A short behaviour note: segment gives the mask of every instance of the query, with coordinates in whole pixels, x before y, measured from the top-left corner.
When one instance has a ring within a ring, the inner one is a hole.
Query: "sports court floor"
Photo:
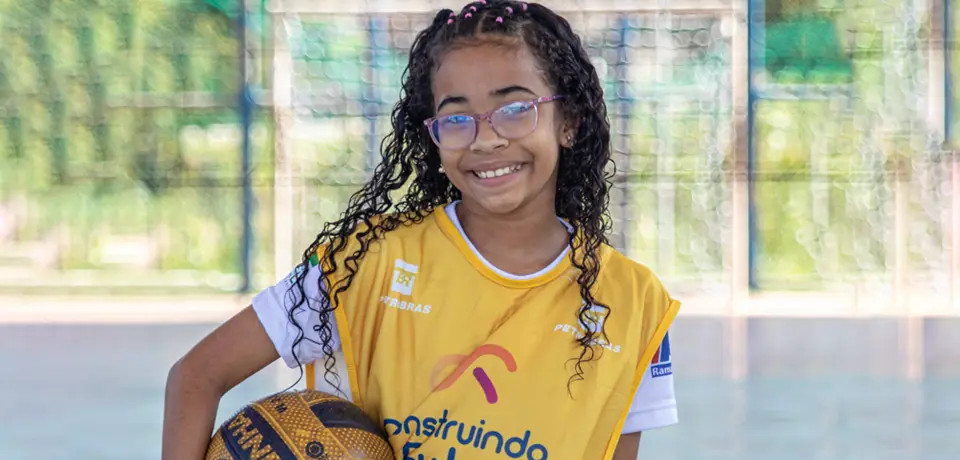
[[[790,363],[778,363],[763,350],[751,351],[752,372],[744,381],[734,382],[715,373],[708,345],[712,320],[679,319],[674,332],[674,363],[681,424],[644,434],[640,458],[673,459],[960,459],[960,376],[952,375],[951,365],[915,383],[887,375],[898,366],[896,357],[878,356],[872,365],[864,350],[849,349],[842,341],[824,345],[837,359],[824,360],[816,349]],[[170,364],[214,325],[205,323],[136,325],[0,324],[0,412],[5,420],[0,426],[0,459],[159,459],[164,378]],[[275,364],[230,392],[222,402],[218,423],[245,403],[288,385],[297,375]],[[875,340],[884,341],[883,329],[890,326],[882,321],[875,324],[847,323],[856,332],[850,340],[883,352],[883,346],[870,344]],[[778,336],[777,347],[789,346],[789,339],[781,335],[784,324],[759,323],[751,334],[762,340],[764,336]]]

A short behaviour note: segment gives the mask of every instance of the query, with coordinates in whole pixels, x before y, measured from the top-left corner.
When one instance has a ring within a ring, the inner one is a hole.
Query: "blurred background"
[[[680,425],[643,434],[640,458],[739,459],[960,459],[960,161],[960,111],[960,1],[950,0],[546,0],[578,30],[605,86],[618,171],[610,209],[615,222],[611,240],[621,251],[653,268],[685,306],[672,331]],[[459,2],[425,0],[0,0],[0,412],[8,420],[0,430],[0,459],[158,459],[164,382],[168,367],[202,336],[292,269],[324,221],[334,218],[374,167],[412,39],[439,7],[462,8]],[[291,385],[299,373],[275,364],[225,396],[217,422],[247,402]]]

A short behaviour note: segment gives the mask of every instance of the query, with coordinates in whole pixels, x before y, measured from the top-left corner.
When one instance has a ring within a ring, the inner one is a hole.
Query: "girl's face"
[[[540,103],[535,115],[512,105],[493,120],[503,134],[509,132],[511,121],[536,116],[539,120],[531,133],[519,138],[509,133],[509,140],[493,129],[488,121],[478,119],[475,139],[465,136],[468,145],[460,147],[439,147],[441,162],[448,178],[461,193],[464,205],[475,211],[504,215],[542,206],[554,210],[555,202],[559,146],[569,146],[569,131],[564,125],[557,102]],[[555,95],[536,66],[536,60],[525,45],[512,46],[496,43],[487,43],[471,46],[459,47],[445,53],[432,79],[435,111],[437,117],[459,114],[484,114],[515,102],[524,102]],[[497,124],[497,120],[504,120],[503,125]]]

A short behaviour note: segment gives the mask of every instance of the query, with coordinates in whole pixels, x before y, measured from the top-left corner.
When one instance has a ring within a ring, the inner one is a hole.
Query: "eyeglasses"
[[[514,140],[527,136],[537,128],[539,116],[538,111],[538,106],[543,103],[552,102],[565,96],[559,95],[541,97],[527,101],[517,101],[509,103],[484,114],[457,114],[447,115],[431,118],[424,121],[432,139],[437,146],[446,149],[458,149],[466,147],[473,143],[476,139],[479,127],[479,121],[486,120],[497,134],[506,139]]]

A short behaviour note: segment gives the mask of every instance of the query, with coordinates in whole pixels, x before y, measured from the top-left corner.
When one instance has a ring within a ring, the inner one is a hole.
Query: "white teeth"
[[[495,170],[487,171],[474,171],[474,174],[481,178],[490,178],[499,177],[508,174],[516,172],[520,170],[522,166],[521,163],[513,166],[500,168]]]

